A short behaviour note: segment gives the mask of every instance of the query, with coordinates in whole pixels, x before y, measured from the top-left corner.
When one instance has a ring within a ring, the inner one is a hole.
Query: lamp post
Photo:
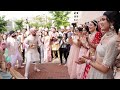
[[[27,30],[29,30],[29,26],[28,17],[26,20],[26,26]]]

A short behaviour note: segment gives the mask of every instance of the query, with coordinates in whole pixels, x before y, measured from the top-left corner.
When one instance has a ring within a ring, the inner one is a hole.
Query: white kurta
[[[31,35],[26,38],[24,43],[26,48],[26,58],[28,62],[28,60],[33,61],[39,61],[40,60],[38,50],[37,48],[39,42],[37,36],[35,36],[35,37]],[[30,48],[29,45],[32,45],[33,44],[37,47],[34,48]]]

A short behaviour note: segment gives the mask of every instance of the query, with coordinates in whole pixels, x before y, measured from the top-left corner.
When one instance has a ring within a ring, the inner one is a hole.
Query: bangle
[[[90,64],[91,60],[85,60],[85,62],[88,66]]]
[[[94,62],[96,58],[97,57],[93,56],[92,55],[91,60],[94,60]]]

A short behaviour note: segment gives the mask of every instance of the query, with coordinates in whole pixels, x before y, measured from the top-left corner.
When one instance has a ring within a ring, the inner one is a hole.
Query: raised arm
[[[29,48],[29,41],[27,37],[26,39],[25,39],[23,44],[25,48]]]

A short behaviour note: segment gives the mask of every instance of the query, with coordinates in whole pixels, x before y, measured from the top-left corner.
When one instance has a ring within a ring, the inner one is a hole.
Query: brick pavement
[[[29,79],[69,79],[68,70],[67,72],[67,67],[62,65],[60,67],[58,61],[56,61],[58,60],[54,61],[51,63],[49,63],[39,64],[39,69],[42,71],[38,72],[35,72],[33,69],[34,64],[31,64],[30,69]],[[21,69],[15,69],[19,72],[23,75],[24,75],[25,68]]]

